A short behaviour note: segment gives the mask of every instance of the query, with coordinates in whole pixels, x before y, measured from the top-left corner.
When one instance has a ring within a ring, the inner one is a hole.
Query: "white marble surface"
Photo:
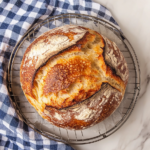
[[[103,140],[92,144],[75,146],[76,150],[150,150],[150,93],[150,83],[149,85],[150,77],[150,52],[149,54],[150,48],[150,0],[94,0],[94,1],[104,5],[111,11],[115,19],[120,26],[123,32],[126,36],[134,48],[138,57],[140,65],[141,73],[141,92],[134,110],[130,117],[124,125],[116,132],[114,134]]]

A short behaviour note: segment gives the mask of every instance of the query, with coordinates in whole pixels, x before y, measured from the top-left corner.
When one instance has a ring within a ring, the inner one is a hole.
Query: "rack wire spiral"
[[[11,101],[14,106],[19,117],[22,120],[29,126],[37,132],[46,137],[53,140],[65,143],[72,144],[87,144],[95,142],[103,139],[109,136],[119,129],[123,125],[130,115],[136,103],[137,98],[139,94],[140,88],[140,73],[138,61],[135,53],[131,45],[121,31],[111,24],[104,20],[99,18],[87,15],[77,14],[62,14],[56,16],[50,17],[31,27],[16,45],[11,55],[8,67],[7,81],[7,85]],[[23,55],[26,49],[31,42],[40,35],[46,31],[53,28],[65,25],[66,24],[74,24],[90,28],[100,33],[116,43],[123,54],[127,62],[129,70],[129,79],[124,98],[121,104],[115,112],[109,117],[103,121],[96,125],[87,129],[83,130],[67,130],[60,128],[56,127],[49,123],[41,117],[38,114],[35,110],[29,103],[25,97],[21,88],[20,81],[20,66]]]

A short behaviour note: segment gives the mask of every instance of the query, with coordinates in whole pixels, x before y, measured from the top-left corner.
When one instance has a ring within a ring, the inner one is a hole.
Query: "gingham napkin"
[[[5,149],[11,149],[15,150],[19,149],[24,150],[44,149],[44,150],[48,149],[53,150],[73,150],[70,146],[50,140],[44,137],[37,133],[27,126],[24,122],[20,121],[13,107],[10,102],[6,85],[6,77],[7,67],[10,55],[17,41],[24,35],[31,25],[50,16],[57,15],[63,13],[78,13],[91,15],[106,19],[109,22],[118,25],[112,17],[110,12],[106,8],[101,5],[96,3],[89,0],[29,0],[3,0],[0,4],[0,150]]]

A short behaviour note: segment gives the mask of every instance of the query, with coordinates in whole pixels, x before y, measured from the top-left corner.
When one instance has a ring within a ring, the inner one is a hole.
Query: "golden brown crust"
[[[110,115],[119,105],[123,97],[128,79],[128,69],[124,58],[117,46],[113,42],[102,36],[97,32],[87,28],[73,25],[69,25],[57,28],[47,32],[38,38],[27,48],[22,61],[20,71],[20,81],[24,92],[28,100],[35,108],[42,117],[57,126],[70,129],[83,129],[101,121]],[[93,97],[96,97],[95,103],[92,107]],[[104,98],[106,99],[104,103]]]
[[[42,58],[41,63],[39,62],[38,64],[40,65],[36,65],[38,60],[38,57],[36,57],[33,55],[31,55],[31,57],[28,56],[30,52],[31,52],[33,47],[35,47],[36,52],[39,47],[38,45],[42,43],[45,45],[46,44],[50,44],[49,38],[47,37],[51,37],[59,35],[62,36],[67,36],[70,41],[74,40],[74,35],[77,35],[77,33],[73,32],[71,29],[75,28],[74,27],[74,26],[70,29],[69,30],[69,32],[65,33],[61,28],[59,29],[55,32],[50,32],[52,31],[47,32],[39,37],[40,38],[35,39],[27,49],[22,60],[21,66],[20,68],[22,69],[19,69],[24,71],[20,71],[20,75],[21,79],[20,80],[22,84],[22,88],[25,93],[31,96],[33,96],[32,91],[34,77],[36,72],[49,58],[55,54],[57,54],[59,51],[56,50],[56,53],[50,51],[51,55],[47,57]],[[69,44],[66,44],[67,46],[62,45],[62,51],[65,48],[67,48]],[[40,54],[44,55],[46,54],[42,53]],[[48,50],[44,52],[46,53],[49,49]],[[77,40],[75,42],[79,40],[77,38]],[[61,52],[61,48],[59,48],[60,50]],[[58,38],[56,37],[55,37],[56,39]],[[60,41],[63,42],[65,41]],[[80,28],[79,26],[78,28]],[[52,44],[53,46],[53,43]]]
[[[45,79],[45,83],[43,91],[44,91],[44,94],[49,94],[49,92],[53,92],[56,93],[60,91],[61,90],[68,88],[70,84],[75,82],[75,80],[81,76],[85,75],[89,75],[86,73],[90,73],[87,71],[91,71],[91,64],[86,59],[82,59],[82,57],[78,56],[75,57],[70,59],[66,62],[63,62],[59,64],[54,65],[47,74]]]

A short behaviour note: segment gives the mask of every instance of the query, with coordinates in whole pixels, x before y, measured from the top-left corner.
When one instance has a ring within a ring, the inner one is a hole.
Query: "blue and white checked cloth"
[[[101,5],[90,1],[92,0],[31,0],[3,0],[0,4],[0,150],[4,149],[23,150],[32,150],[39,149],[44,150],[74,150],[70,146],[50,140],[42,136],[34,131],[21,121],[19,119],[15,111],[10,102],[6,85],[6,77],[7,67],[10,55],[17,41],[21,40],[20,39],[33,23],[37,22],[46,18],[49,16],[57,15],[63,13],[77,13],[86,14],[99,17],[104,18],[109,22],[118,25],[112,17],[110,12],[106,8]]]

